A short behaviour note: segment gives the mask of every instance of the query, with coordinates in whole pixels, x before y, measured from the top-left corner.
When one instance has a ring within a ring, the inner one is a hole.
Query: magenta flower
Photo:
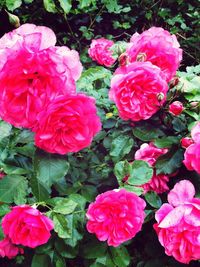
[[[141,61],[139,60],[145,61],[149,61],[153,64],[159,67],[162,71],[167,82],[168,82],[174,77],[182,59],[182,50],[177,40],[175,35],[172,35],[167,31],[162,28],[157,27],[153,27],[140,34],[136,33],[132,36],[129,47],[128,46],[127,52],[130,62]]]
[[[157,222],[154,227],[158,236],[159,241],[165,249],[165,253],[169,256],[173,256],[177,261],[187,264],[191,261],[200,259],[200,199],[194,198],[195,192],[194,185],[193,187],[192,183],[186,180],[183,180],[178,183],[173,188],[168,195],[168,203],[163,204],[159,210],[156,213],[155,217]]]
[[[134,237],[141,229],[143,221],[145,216],[144,209],[146,205],[144,200],[139,197],[135,194],[124,189],[118,190],[111,190],[97,196],[96,201],[90,204],[86,215],[88,219],[87,226],[87,230],[91,233],[95,233],[97,237],[100,241],[107,241],[108,245],[116,247],[128,240]]]
[[[179,101],[175,101],[169,105],[169,111],[172,115],[176,116],[180,115],[183,111],[184,109],[183,104]]]
[[[95,104],[95,99],[87,96],[83,94],[76,94],[78,95],[61,96],[56,99],[50,103],[46,110],[42,111],[38,118],[40,122],[38,127],[36,131],[35,140],[35,145],[48,152],[52,153],[65,154],[71,152],[77,152],[84,148],[88,147],[91,143],[94,137],[101,129],[101,123],[99,117],[97,116],[97,112]]]
[[[159,110],[161,105],[165,102],[167,92],[168,88],[166,81],[162,78],[162,74],[159,68],[153,65],[149,62],[135,62],[128,65],[117,69],[111,81],[111,88],[109,94],[110,99],[114,101],[117,107],[119,112],[119,116],[124,120],[129,120],[136,121],[145,120],[149,118]],[[159,100],[159,95],[162,94],[162,100]]]
[[[3,36],[0,40],[0,82],[1,86],[0,95],[0,117],[14,126],[32,128],[36,127],[38,122],[37,115],[48,103],[59,95],[71,94],[76,92],[75,82],[80,76],[82,70],[82,66],[80,62],[78,53],[66,47],[55,47],[56,39],[55,34],[49,28],[30,24],[25,24],[17,29]]]
[[[110,49],[114,44],[114,42],[110,40],[103,38],[98,38],[100,39],[96,39],[92,40],[92,42],[88,51],[89,55],[93,60],[97,62],[101,65],[108,67],[112,66],[116,60],[112,55],[112,51]]]
[[[16,247],[18,246],[13,245],[8,237],[5,237],[4,239],[0,241],[0,257],[9,257],[7,258],[11,259],[15,257],[19,254],[23,254],[24,252],[25,251],[21,248]]]
[[[21,245],[33,248],[46,243],[49,239],[51,235],[50,232],[54,226],[52,221],[46,216],[41,213],[36,209],[28,205],[23,205],[19,206],[13,207],[11,211],[3,217],[2,224],[2,228],[5,236],[9,237],[11,242],[16,245]]]

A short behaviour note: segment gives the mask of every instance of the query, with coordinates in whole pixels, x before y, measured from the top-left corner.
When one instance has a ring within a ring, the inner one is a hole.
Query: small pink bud
[[[129,59],[127,54],[126,53],[122,53],[119,57],[118,59],[120,66],[124,66],[128,64],[129,63]]]
[[[169,86],[170,89],[176,86],[179,82],[179,78],[177,77],[175,77],[170,81]]]
[[[181,145],[183,148],[187,148],[188,147],[195,142],[191,139],[193,138],[185,137],[181,139]]]
[[[174,101],[173,103],[169,105],[169,111],[172,115],[177,116],[181,114],[184,109],[183,104],[179,101]]]

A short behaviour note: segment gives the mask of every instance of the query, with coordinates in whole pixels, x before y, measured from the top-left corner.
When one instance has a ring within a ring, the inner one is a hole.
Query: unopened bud
[[[196,107],[200,106],[200,102],[191,102],[190,105],[192,108],[198,108]]]
[[[139,53],[136,58],[136,62],[137,61],[143,62],[146,61],[147,58],[146,53]]]
[[[159,102],[163,100],[165,96],[164,93],[160,92],[162,93],[159,93],[157,94],[157,98]]]
[[[118,59],[120,66],[124,66],[128,64],[129,64],[129,58],[127,54],[126,53],[122,53],[119,57]]]
[[[19,18],[15,15],[10,13],[7,11],[6,12],[8,15],[8,17],[10,24],[16,28],[20,27],[20,22]]]
[[[178,77],[175,77],[170,81],[169,86],[170,90],[171,89],[176,86],[179,82],[179,78]]]

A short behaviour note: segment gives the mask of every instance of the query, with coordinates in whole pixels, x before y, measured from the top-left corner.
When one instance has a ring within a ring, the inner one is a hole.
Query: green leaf
[[[131,259],[127,249],[123,246],[119,246],[121,247],[115,248],[110,247],[111,255],[112,253],[112,258],[114,262],[117,265],[115,266],[121,267],[125,267],[129,266],[130,262]]]
[[[151,141],[159,137],[164,136],[164,133],[160,129],[149,124],[145,124],[145,125],[135,127],[133,130],[133,132],[134,136],[143,141]]]
[[[136,186],[130,185],[125,183],[121,188],[125,188],[127,191],[132,192],[139,196],[144,192],[143,188]]]
[[[38,179],[36,175],[35,174],[31,176],[30,180],[30,184],[32,191],[32,192],[35,197],[37,201],[44,201],[48,199],[49,197],[49,192],[44,183]]]
[[[159,157],[157,161],[155,166],[156,168],[156,173],[158,174],[162,173],[166,174],[170,174],[174,172],[182,165],[183,157],[183,152],[181,149],[177,150],[174,146],[169,152],[164,155]]]
[[[14,176],[6,176],[1,180],[0,181],[0,202],[11,203],[14,201],[17,205],[21,204],[25,204],[23,203],[26,202],[27,187],[27,183],[26,179],[22,176],[18,176],[16,175]]]
[[[77,205],[77,203],[70,199],[63,198],[63,199],[58,200],[56,203],[56,205],[53,210],[54,212],[59,213],[65,215],[72,213],[75,209]]]
[[[45,187],[50,193],[51,186],[58,181],[67,174],[69,168],[69,164],[66,160],[50,154],[45,154],[37,152],[34,159],[34,170],[37,176],[37,178]]]
[[[3,204],[1,205],[0,206],[0,217],[1,217],[10,212],[10,208],[7,204]]]
[[[128,161],[124,160],[126,161],[121,161],[115,164],[114,171],[114,173],[117,179],[119,186],[123,184],[123,178],[128,175],[130,174],[131,166],[131,165]]]
[[[180,140],[180,138],[175,136],[168,136],[166,137],[158,138],[154,140],[154,143],[156,147],[161,148],[166,148],[170,147],[174,144],[179,144]]]
[[[101,242],[101,244],[98,240],[94,239],[96,240],[91,240],[87,243],[85,245],[83,248],[83,257],[87,259],[94,259],[99,258],[105,255],[107,249],[107,245],[106,244]]]
[[[79,0],[79,8],[82,9],[86,7],[89,7],[93,1],[94,0]]]
[[[64,215],[52,212],[52,216],[51,216],[53,220],[54,224],[54,230],[58,235],[61,238],[71,238],[72,233],[71,228],[68,221]]]
[[[13,11],[16,9],[21,6],[22,2],[21,0],[6,0],[6,6],[8,10]]]
[[[148,203],[153,207],[156,208],[160,208],[160,207],[162,204],[162,202],[160,198],[155,192],[151,191],[152,192],[148,192],[145,194],[145,198]]]
[[[41,266],[45,267],[49,267],[51,266],[50,259],[48,255],[41,255],[35,254],[33,257],[31,267],[41,267]]]
[[[11,132],[12,128],[13,127],[9,124],[3,121],[0,121],[0,141],[4,138],[9,136]]]
[[[128,180],[128,184],[135,185],[141,185],[146,183],[152,178],[153,174],[153,169],[149,166],[147,162],[140,160],[135,160],[131,166],[130,176]]]
[[[65,14],[68,14],[71,9],[72,5],[71,0],[58,0],[60,4],[60,5],[63,10]]]
[[[45,8],[48,12],[55,13],[57,12],[56,6],[54,0],[43,0],[43,3]]]
[[[134,141],[132,137],[125,135],[121,135],[112,140],[111,148],[110,152],[110,156],[116,161],[116,160],[120,160],[122,158],[130,152],[134,144]]]

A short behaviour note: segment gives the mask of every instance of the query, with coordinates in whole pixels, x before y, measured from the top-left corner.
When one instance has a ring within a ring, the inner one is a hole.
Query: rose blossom
[[[192,139],[193,139],[195,143],[200,143],[200,121],[198,122],[197,122],[195,126],[192,128],[191,133]]]
[[[56,42],[55,34],[48,28],[31,24],[25,24],[17,29],[3,36],[0,40],[0,82],[1,86],[0,95],[0,115],[2,119],[18,127],[23,127],[32,128],[36,126],[38,113],[53,99],[59,95],[75,93],[76,89],[75,82],[80,76],[82,70],[82,66],[77,52],[66,47],[58,47],[54,46]]]
[[[46,243],[49,239],[51,235],[50,232],[53,228],[53,222],[47,217],[41,213],[36,209],[28,205],[23,205],[19,206],[13,207],[11,211],[3,217],[2,222],[2,228],[5,235],[9,237],[12,243],[17,245],[21,245],[33,248]]]
[[[175,35],[171,35],[168,31],[158,27],[153,27],[140,34],[136,33],[132,36],[129,47],[128,46],[127,53],[128,53],[130,62],[134,62],[135,61],[140,60],[141,55],[143,55],[142,60],[145,61],[149,61],[153,64],[157,66],[162,70],[166,80],[168,83],[176,73],[182,59],[182,49],[178,48],[180,47]]]
[[[181,145],[183,148],[187,148],[188,147],[195,142],[190,138],[189,137],[185,137],[181,139]]]
[[[152,143],[149,144],[145,143],[141,145],[140,149],[136,151],[135,156],[135,160],[143,160],[147,162],[150,166],[154,166],[158,157],[168,152],[168,149],[164,148],[158,148]],[[165,192],[169,189],[167,185],[168,180],[169,182],[169,178],[167,175],[161,174],[157,175],[156,172],[155,168],[154,167],[153,175],[150,181],[140,186],[143,188],[145,194],[149,191],[153,191],[159,194]]]
[[[168,88],[166,81],[162,78],[160,69],[153,65],[149,62],[136,62],[126,66],[118,68],[115,73],[111,81],[111,89],[109,93],[110,99],[114,101],[118,109],[120,117],[124,120],[129,120],[136,121],[145,120],[149,118],[158,111],[160,107],[165,101]],[[164,95],[161,101],[158,100],[158,96],[161,92]]]
[[[168,149],[164,148],[158,148],[152,143],[146,144],[148,143],[143,143],[140,147],[135,153],[135,160],[143,160],[150,164],[151,166],[155,165],[157,158],[164,154],[168,152]]]
[[[18,248],[17,246],[13,245],[8,237],[5,237],[4,239],[0,241],[0,257],[9,257],[7,258],[11,259],[15,257],[20,253],[21,254],[25,253],[24,252],[22,248]]]
[[[200,199],[194,198],[195,192],[194,185],[193,187],[192,183],[186,180],[183,180],[178,183],[173,188],[168,195],[168,203],[163,204],[160,209],[156,213],[155,218],[157,222],[154,227],[158,236],[159,241],[165,249],[165,253],[169,256],[173,256],[177,261],[187,264],[192,260],[200,260]]]
[[[187,169],[190,170],[194,170],[198,173],[200,174],[200,141],[199,143],[195,143],[186,148],[184,155],[184,159],[183,162]]]
[[[93,60],[98,62],[100,65],[104,65],[107,67],[109,67],[113,65],[116,60],[112,55],[112,51],[110,50],[109,50],[114,44],[114,42],[110,40],[108,40],[104,38],[98,38],[100,39],[96,39],[92,40],[92,42],[88,51],[89,55]]]
[[[84,148],[88,147],[91,143],[95,135],[100,131],[101,127],[101,123],[99,117],[97,116],[97,112],[95,104],[95,99],[87,96],[83,94],[79,94],[75,95],[67,96],[62,96],[51,102],[47,109],[42,112],[39,117],[40,123],[35,136],[35,145],[51,153],[65,154],[71,152],[77,152]]]
[[[90,204],[86,215],[88,219],[87,226],[87,230],[91,233],[95,233],[97,237],[100,241],[107,241],[108,245],[116,247],[122,243],[134,237],[141,229],[143,221],[145,216],[144,209],[146,205],[145,201],[132,192],[129,192],[124,189],[118,190],[111,190],[97,196],[96,201]]]
[[[183,111],[184,109],[183,104],[179,101],[174,101],[173,103],[169,105],[169,111],[172,115],[176,116],[180,115]]]

